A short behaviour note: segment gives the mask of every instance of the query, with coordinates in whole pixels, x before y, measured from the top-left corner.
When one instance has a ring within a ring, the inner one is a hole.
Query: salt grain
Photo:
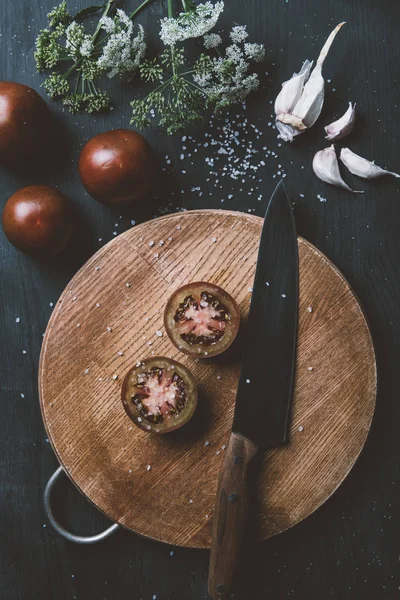
[[[131,284],[128,282],[124,285],[128,288],[129,288]]]
[[[246,383],[249,384],[250,383],[250,379],[246,379]]]
[[[79,324],[81,323],[77,323],[76,326],[78,328],[80,328],[81,325]]]
[[[307,371],[308,370],[309,371],[313,371],[313,367],[308,367]]]
[[[299,426],[298,429],[299,432],[301,432],[305,429],[304,428],[303,426]]]
[[[205,446],[209,446],[210,444],[209,440],[208,442],[207,440],[204,444]]]
[[[211,238],[212,243],[216,243],[217,239],[214,237]]]
[[[282,294],[282,298],[286,298],[286,294]]]
[[[23,393],[21,393],[20,396],[21,398],[25,398],[25,394]]]
[[[114,374],[112,377],[112,378],[114,381],[118,379],[118,375]]]
[[[155,244],[155,243],[153,240],[149,242],[149,247],[153,247]]]
[[[26,350],[22,350],[22,354],[25,355],[27,354],[27,351]]]
[[[311,306],[309,306],[307,310],[308,310],[309,313],[312,313],[313,311],[313,307]]]
[[[149,471],[151,470],[151,465],[147,465],[146,470]]]
[[[17,317],[15,320],[16,323],[20,323],[20,319],[21,321],[20,317]]]
[[[86,368],[84,372],[85,374],[89,374],[90,371],[89,368]]]

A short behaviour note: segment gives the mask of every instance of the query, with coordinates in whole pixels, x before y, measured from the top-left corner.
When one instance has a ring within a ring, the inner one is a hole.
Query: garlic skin
[[[294,73],[291,79],[287,80],[282,84],[282,88],[275,101],[274,109],[276,117],[276,126],[280,135],[284,141],[292,141],[294,136],[302,131],[292,132],[292,128],[279,120],[279,115],[283,118],[285,114],[290,114],[298,101],[303,91],[305,83],[308,79],[313,65],[313,61],[305,60],[299,73]]]
[[[397,178],[400,178],[400,174],[383,169],[376,165],[372,162],[354,153],[348,148],[342,148],[340,155],[340,159],[342,162],[348,169],[351,173],[359,177],[367,179],[374,179],[386,175],[391,175]]]
[[[337,120],[328,125],[324,127],[326,134],[325,139],[329,141],[335,141],[343,138],[350,134],[354,130],[355,123],[356,111],[355,113],[356,104],[352,105],[349,101],[349,106],[344,115]]]
[[[283,83],[281,92],[279,93],[275,103],[276,126],[282,139],[291,142],[298,135],[314,125],[321,112],[324,101],[325,89],[325,83],[322,73],[323,63],[338,32],[346,22],[342,22],[333,30],[323,46],[315,66],[311,73],[312,63],[308,60],[304,62],[301,70],[298,74],[294,74],[291,79]]]
[[[312,165],[315,175],[320,179],[326,183],[343,188],[354,193],[364,193],[361,191],[352,190],[345,182],[342,178],[340,173],[339,166],[334,146],[333,145],[317,152],[314,157]]]

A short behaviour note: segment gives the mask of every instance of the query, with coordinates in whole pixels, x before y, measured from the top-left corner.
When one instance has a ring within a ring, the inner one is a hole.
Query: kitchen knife
[[[208,590],[212,600],[222,600],[229,594],[245,528],[248,510],[247,472],[250,461],[258,451],[280,446],[287,442],[295,364],[298,306],[298,256],[297,239],[293,212],[282,180],[276,188],[268,204],[262,231],[246,333],[232,429],[219,477],[213,522]]]

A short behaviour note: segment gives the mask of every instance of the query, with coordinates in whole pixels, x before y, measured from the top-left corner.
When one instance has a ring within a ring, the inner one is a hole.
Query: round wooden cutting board
[[[168,215],[135,227],[105,245],[85,264],[68,285],[56,305],[45,334],[39,370],[40,403],[47,432],[58,459],[79,490],[112,520],[135,532],[171,544],[193,547],[210,547],[211,522],[218,475],[231,427],[240,362],[238,357],[205,361],[185,357],[171,344],[163,328],[163,308],[172,291],[186,282],[203,280],[219,284],[238,301],[245,322],[248,310],[263,219],[232,211],[203,210]],[[337,488],[353,466],[365,442],[374,411],[376,396],[376,362],[369,330],[358,301],[340,273],[317,249],[303,239],[299,239],[300,287],[298,352],[290,444],[266,454],[260,478],[260,504],[259,539],[264,539],[289,528],[315,511]],[[186,364],[199,382],[199,405],[191,427],[169,435],[156,436],[143,432],[130,421],[121,402],[120,391],[124,375],[134,363],[150,355],[168,355]]]

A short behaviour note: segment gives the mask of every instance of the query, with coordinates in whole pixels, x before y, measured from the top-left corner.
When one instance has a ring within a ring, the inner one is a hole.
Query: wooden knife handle
[[[249,463],[257,451],[257,446],[245,437],[237,433],[232,432],[226,449],[223,463],[219,477],[213,521],[210,562],[208,585],[208,593],[213,600],[223,600],[228,597],[231,587],[241,547],[248,511],[248,496],[247,473]]]

